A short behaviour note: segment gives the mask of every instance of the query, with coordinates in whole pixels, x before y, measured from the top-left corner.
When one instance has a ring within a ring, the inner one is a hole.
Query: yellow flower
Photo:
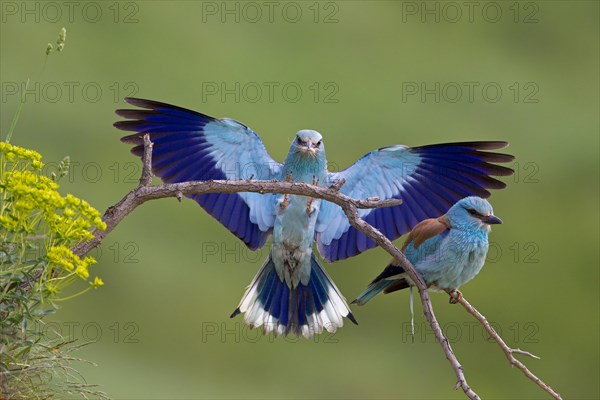
[[[11,162],[16,160],[21,160],[27,162],[31,162],[34,164],[34,168],[39,169],[41,168],[41,155],[35,151],[12,145],[8,143],[4,142],[0,142],[0,152],[6,156],[7,160]],[[40,168],[36,168],[36,166],[40,166]]]
[[[40,267],[49,269],[39,284],[45,288],[47,294],[56,295],[75,280],[69,278],[78,277],[84,280],[89,280],[89,267],[97,262],[93,257],[81,258],[70,249],[75,245],[92,238],[94,229],[103,230],[106,226],[99,212],[88,203],[70,194],[63,197],[58,191],[59,185],[53,180],[41,174],[42,165],[40,153],[4,142],[0,142],[0,188],[0,230],[7,241],[16,240],[24,234],[30,237],[43,237],[36,242],[21,242],[28,249],[41,248],[46,250],[41,256],[48,264],[40,263]],[[96,277],[89,284],[95,288],[104,284],[100,278]]]
[[[75,273],[76,275],[82,279],[86,280],[89,276],[89,274],[88,269],[84,266],[86,265],[80,265],[76,268]]]
[[[93,222],[97,229],[101,230],[105,230],[107,227],[106,223],[99,217],[95,217],[97,218],[94,218]]]
[[[63,268],[68,271],[71,271],[75,269],[75,265],[80,263],[81,261],[68,247],[64,246],[54,246],[47,250],[46,255],[50,263],[54,265],[59,266]]]
[[[90,282],[90,285],[94,288],[96,288],[104,285],[104,283],[102,279],[98,277],[95,277],[93,282]]]
[[[81,200],[71,194],[67,194],[66,198],[65,196],[66,203],[72,206],[79,206],[80,201]]]

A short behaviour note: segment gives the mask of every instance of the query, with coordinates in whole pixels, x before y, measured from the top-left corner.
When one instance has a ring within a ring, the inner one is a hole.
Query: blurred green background
[[[201,2],[197,1],[77,2],[2,2],[1,47],[1,132],[7,131],[28,77],[31,81],[13,143],[42,151],[49,172],[64,155],[70,155],[74,167],[61,186],[104,211],[135,185],[141,168],[112,125],[124,96],[131,95],[165,101],[213,115],[237,118],[259,133],[273,157],[282,160],[297,129],[310,128],[323,133],[332,169],[344,168],[373,148],[394,144],[416,145],[463,140],[509,140],[517,174],[507,179],[508,189],[494,193],[490,201],[505,224],[494,228],[489,261],[476,280],[463,287],[464,295],[498,327],[509,344],[542,356],[542,360],[525,360],[532,370],[569,399],[599,398],[599,131],[599,3],[594,1],[496,2],[394,2],[390,1],[306,2]],[[269,250],[252,253],[193,202],[168,199],[145,204],[126,219],[94,254],[101,260],[93,270],[107,282],[104,287],[63,305],[52,327],[82,340],[98,340],[78,353],[98,366],[79,366],[86,379],[117,399],[218,398],[464,398],[461,392],[452,390],[456,379],[417,306],[415,342],[409,336],[408,292],[382,297],[353,312],[361,325],[348,324],[339,331],[310,341],[263,337],[229,317]],[[485,398],[546,398],[543,392],[509,365],[496,345],[486,341],[481,329],[462,308],[447,304],[447,295],[432,295],[436,313],[465,369],[470,384]],[[372,250],[358,257],[330,265],[328,270],[347,298],[353,299],[390,259],[382,250]],[[44,68],[46,42],[54,42],[61,27],[68,28],[65,52],[51,54]]]

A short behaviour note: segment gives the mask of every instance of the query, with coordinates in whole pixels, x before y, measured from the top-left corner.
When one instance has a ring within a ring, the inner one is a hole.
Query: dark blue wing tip
[[[358,325],[358,322],[357,321],[351,312],[349,312],[346,317],[356,325]],[[356,300],[352,302],[353,304]]]
[[[144,109],[145,110],[138,110],[118,109],[115,111],[117,114],[126,118],[135,119],[139,119],[144,116],[158,114],[165,112],[173,112],[182,113],[180,115],[186,115],[184,114],[192,115],[211,120],[216,120],[216,118],[207,115],[187,108],[177,106],[170,104],[147,99],[127,97],[123,100],[128,104]]]
[[[138,98],[130,97],[125,97],[124,100],[127,103],[138,107],[150,110],[155,110],[163,108],[166,109],[171,109],[176,110],[193,113],[198,113],[194,111],[184,108],[170,104],[147,99]]]
[[[149,133],[153,135],[168,133],[173,128],[173,134],[181,132],[183,128],[188,128],[192,131],[200,128],[209,122],[217,120],[216,118],[188,109],[157,101],[137,98],[127,97],[124,102],[142,109],[118,109],[114,112],[119,116],[126,119],[113,123],[114,127],[120,130],[132,132],[137,132],[138,134],[129,135],[121,138],[121,142],[137,145],[142,144],[142,137],[139,133]]]
[[[230,316],[230,318],[233,318],[240,314],[241,312],[239,308],[239,307],[234,310],[234,311]]]
[[[472,142],[457,142],[419,146],[410,148],[410,151],[428,157],[438,158],[447,155],[452,154],[453,161],[461,164],[460,157],[465,157],[461,163],[475,165],[486,169],[483,175],[502,176],[509,176],[514,175],[514,170],[511,168],[494,164],[492,163],[507,163],[515,160],[515,156],[509,154],[486,151],[506,148],[510,142],[502,141],[474,141]]]
[[[465,147],[470,148],[476,150],[491,150],[500,149],[508,147],[510,143],[506,141],[468,141],[464,142],[458,142],[442,143],[434,144],[412,147],[413,149],[437,148],[442,147]]]
[[[114,127],[120,130],[137,132],[140,126],[144,121],[136,120],[126,120],[122,121],[118,121],[114,123],[113,124]]]

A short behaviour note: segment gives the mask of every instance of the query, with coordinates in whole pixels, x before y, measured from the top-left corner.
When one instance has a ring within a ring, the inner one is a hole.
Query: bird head
[[[313,130],[300,130],[296,135],[291,149],[294,153],[298,153],[302,155],[314,158],[320,155],[324,155],[324,147],[322,139],[322,135],[318,132]]]
[[[486,200],[480,197],[471,196],[462,199],[452,206],[446,215],[452,227],[467,229],[480,229],[482,228],[489,231],[492,224],[501,224],[502,222],[500,218],[496,217],[493,213],[493,209],[490,203]]]

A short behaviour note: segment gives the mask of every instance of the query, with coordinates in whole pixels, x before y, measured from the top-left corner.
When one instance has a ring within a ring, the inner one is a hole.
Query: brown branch
[[[76,255],[83,256],[96,247],[100,245],[105,236],[109,233],[131,212],[146,201],[170,197],[176,197],[180,202],[183,195],[197,194],[253,192],[262,194],[275,193],[303,195],[326,200],[342,206],[349,204],[356,208],[368,209],[399,205],[403,202],[398,199],[380,200],[376,198],[361,200],[356,200],[339,192],[340,187],[345,183],[343,179],[334,183],[330,188],[320,187],[299,182],[265,181],[244,180],[238,181],[215,180],[205,181],[194,181],[154,186],[148,186],[152,178],[151,169],[151,160],[152,144],[147,133],[144,137],[143,169],[139,185],[113,206],[109,207],[102,217],[107,226],[105,230],[94,232],[94,239],[78,244],[73,250]]]
[[[357,200],[338,192],[345,182],[343,179],[326,188],[297,182],[271,181],[255,181],[251,179],[243,181],[198,181],[150,186],[151,178],[151,155],[152,143],[146,134],[144,139],[143,170],[139,185],[116,204],[108,208],[103,217],[107,226],[106,230],[94,232],[94,238],[77,246],[72,250],[81,257],[100,244],[106,235],[112,231],[124,218],[136,208],[147,201],[169,197],[175,197],[180,201],[183,195],[215,193],[228,193],[251,192],[263,194],[272,193],[291,195],[300,195],[329,201],[341,207],[352,226],[364,233],[392,256],[405,270],[418,288],[425,316],[444,352],[457,378],[455,389],[461,388],[467,397],[473,400],[481,399],[467,383],[462,367],[440,327],[433,310],[426,284],[415,268],[405,256],[389,239],[359,216],[358,209],[371,209],[399,205],[402,201],[398,199],[381,200],[377,198]],[[498,343],[508,349],[509,361],[523,370],[531,379],[556,398],[560,399],[559,395],[527,370],[525,366],[512,357],[512,353],[529,354],[521,350],[508,348],[502,340],[491,328],[483,316],[473,308],[462,297],[461,304],[481,321],[485,328],[489,328],[498,339]]]
[[[262,194],[271,193],[283,193],[308,196],[326,200],[341,206],[348,204],[355,208],[378,208],[392,206],[401,204],[401,200],[396,199],[378,200],[371,199],[361,200],[355,200],[341,193],[334,188],[321,187],[299,182],[265,181],[234,181],[212,180],[210,181],[194,181],[153,186],[146,186],[140,185],[131,191],[116,204],[108,208],[102,218],[108,227],[104,230],[94,232],[94,238],[78,245],[73,250],[77,255],[82,256],[100,244],[106,235],[112,231],[124,218],[136,208],[147,201],[170,197],[175,197],[179,199],[183,195],[217,193],[228,193],[253,192]]]
[[[519,349],[514,349],[508,346],[498,333],[492,327],[487,320],[488,319],[476,309],[463,297],[458,300],[458,301],[466,310],[478,320],[491,337],[499,346],[504,353],[510,364],[521,370],[526,377],[535,383],[555,399],[559,400],[562,399],[560,395],[547,384],[535,375],[520,361],[514,357],[514,354],[519,354],[534,358],[535,359],[540,359],[539,357],[529,352]]]

